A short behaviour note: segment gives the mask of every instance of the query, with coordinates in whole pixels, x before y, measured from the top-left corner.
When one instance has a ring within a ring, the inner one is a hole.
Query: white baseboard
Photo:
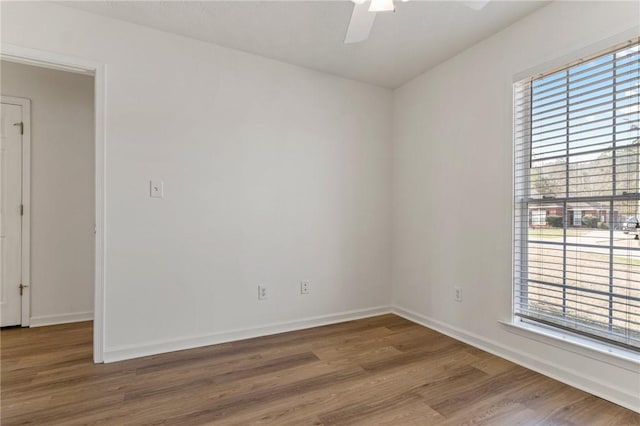
[[[612,386],[587,377],[583,373],[570,369],[557,367],[548,361],[486,339],[480,336],[400,307],[394,306],[391,311],[401,317],[439,332],[527,368],[559,381],[627,408],[633,411],[639,412],[640,402],[640,396],[622,391]]]
[[[93,320],[94,316],[93,312],[88,311],[84,312],[62,314],[48,315],[38,316],[34,316],[30,318],[29,327],[36,327],[60,324],[78,322],[85,321],[89,321]]]
[[[131,345],[109,348],[105,348],[103,361],[107,363],[135,358],[217,344],[292,331],[338,323],[385,314],[393,312],[389,306],[382,306],[373,308],[349,311],[286,322],[274,323],[259,327],[239,329],[206,335],[188,337],[188,338],[147,343],[140,345]]]

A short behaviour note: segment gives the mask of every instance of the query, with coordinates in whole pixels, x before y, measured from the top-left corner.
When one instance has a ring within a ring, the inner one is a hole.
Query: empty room
[[[0,163],[0,425],[52,425],[227,425],[640,425],[640,2],[632,1],[375,0],[283,1],[1,1],[0,6],[0,90],[2,97]]]

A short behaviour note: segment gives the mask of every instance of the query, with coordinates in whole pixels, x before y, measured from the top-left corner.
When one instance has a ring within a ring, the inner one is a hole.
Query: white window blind
[[[640,61],[639,40],[635,39],[599,55],[581,60],[559,69],[514,84],[514,179],[515,183],[514,218],[514,314],[524,320],[557,327],[640,351],[640,242],[636,225],[640,216]]]

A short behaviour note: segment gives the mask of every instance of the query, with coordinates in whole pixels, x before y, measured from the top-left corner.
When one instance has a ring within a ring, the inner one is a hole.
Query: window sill
[[[524,322],[516,318],[512,322],[504,321],[498,321],[503,325],[507,327],[508,331],[537,341],[542,343],[547,344],[616,366],[636,373],[640,372],[640,353],[618,347],[567,332],[542,325],[537,325]]]

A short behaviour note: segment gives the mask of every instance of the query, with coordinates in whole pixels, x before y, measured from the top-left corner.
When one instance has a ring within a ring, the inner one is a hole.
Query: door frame
[[[0,102],[4,104],[16,105],[21,107],[23,130],[21,146],[22,155],[21,176],[21,203],[23,207],[21,221],[21,284],[28,286],[23,289],[21,300],[21,327],[27,327],[30,323],[30,228],[31,219],[30,221],[31,163],[31,100],[24,98],[1,95]]]
[[[93,349],[93,358],[95,363],[103,363],[105,331],[105,269],[105,216],[106,202],[105,195],[106,127],[106,94],[105,81],[106,67],[104,63],[62,55],[56,53],[3,43],[0,47],[0,59],[40,67],[94,76],[95,154],[95,243],[94,296]]]

